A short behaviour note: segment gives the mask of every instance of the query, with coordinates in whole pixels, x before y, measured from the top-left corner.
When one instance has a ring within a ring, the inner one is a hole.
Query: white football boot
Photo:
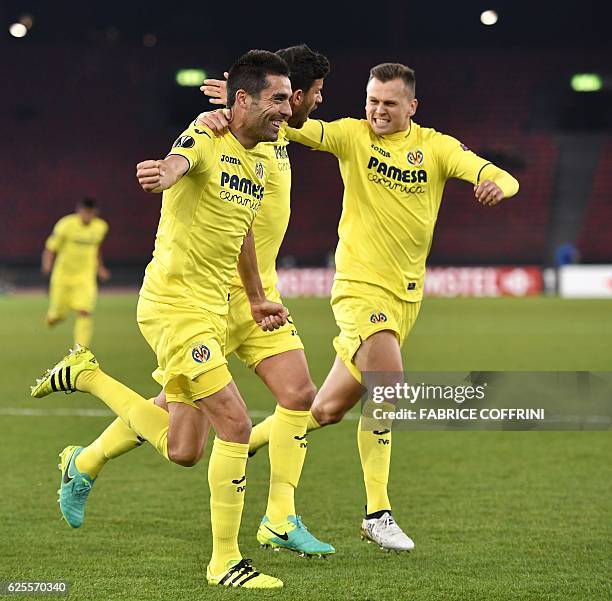
[[[363,518],[361,529],[361,538],[369,542],[373,542],[379,545],[381,549],[388,552],[393,551],[399,552],[413,550],[415,546],[411,538],[406,535],[395,521],[390,512],[385,512],[381,517],[369,519]]]

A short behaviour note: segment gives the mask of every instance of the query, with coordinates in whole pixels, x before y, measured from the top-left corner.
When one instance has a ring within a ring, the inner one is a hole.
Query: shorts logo
[[[258,179],[262,180],[264,177],[264,167],[262,163],[260,162],[256,162],[255,167],[255,173]]]
[[[209,348],[203,344],[199,344],[192,349],[192,357],[194,361],[198,363],[202,363],[209,360],[211,355],[211,352]]]
[[[382,312],[378,312],[380,313],[373,313],[370,317],[371,324],[372,323],[376,323],[387,322],[388,320],[387,316]]]
[[[407,160],[409,164],[414,166],[418,166],[422,165],[424,160],[424,156],[423,152],[419,149],[415,150],[407,153]]]

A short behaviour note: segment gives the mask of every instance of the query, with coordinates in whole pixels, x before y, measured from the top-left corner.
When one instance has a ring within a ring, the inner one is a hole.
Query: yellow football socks
[[[77,384],[78,390],[92,394],[107,404],[112,411],[124,421],[126,425],[156,448],[158,452],[168,459],[168,439],[169,413],[139,395],[126,386],[107,375],[100,369],[83,371],[78,377]]]
[[[307,432],[318,429],[322,427],[316,420],[311,412],[309,412],[309,414],[307,424]]]
[[[270,477],[269,494],[266,515],[272,523],[285,521],[289,515],[295,515],[295,509],[294,494],[300,478],[305,458],[307,448],[306,429],[310,412],[290,410],[277,405],[275,412],[272,416],[269,441]]]
[[[370,431],[362,429],[363,416],[359,422],[357,433],[359,452],[362,466],[367,497],[367,514],[391,508],[387,492],[391,453],[391,431],[387,429]]]
[[[269,443],[271,427],[274,419],[274,413],[260,423],[253,427],[249,441],[249,452],[252,453]],[[321,428],[321,425],[316,420],[310,412],[309,414],[307,424],[307,432]]]
[[[75,463],[78,470],[87,474],[94,479],[102,469],[108,460],[118,457],[139,446],[145,442],[144,439],[139,437],[133,430],[129,428],[121,418],[116,418],[102,433],[102,434],[81,452],[77,457]],[[154,399],[148,401],[152,403]]]
[[[252,429],[249,441],[249,452],[254,452],[269,443],[270,431],[274,415],[275,414],[269,416],[264,420],[252,428]]]
[[[74,326],[74,338],[75,344],[79,344],[89,348],[93,332],[93,319],[91,315],[84,316],[77,313]]]
[[[215,437],[209,463],[208,474],[210,493],[210,505],[213,545],[212,556],[209,566],[212,574],[219,574],[227,570],[227,565],[230,560],[240,560],[241,556],[238,545],[238,534],[240,526],[246,485],[246,477],[245,473],[248,454],[248,444],[228,442]]]

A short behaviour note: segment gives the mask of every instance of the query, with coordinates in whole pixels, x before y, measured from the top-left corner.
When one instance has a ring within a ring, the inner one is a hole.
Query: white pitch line
[[[108,417],[114,414],[108,410],[104,409],[70,408],[40,409],[30,408],[0,407],[0,415],[11,416],[44,417],[68,417],[72,416],[79,417]]]
[[[116,415],[107,409],[71,408],[52,408],[44,409],[40,408],[14,407],[0,407],[0,415],[5,416],[28,417],[100,417],[112,418]],[[583,427],[589,425],[605,425],[609,428],[611,424],[611,420],[609,416],[567,416],[553,415],[542,422],[548,424],[552,423],[579,424]],[[264,419],[273,413],[272,409],[269,411],[253,410],[248,413],[252,418],[259,419]],[[349,412],[344,416],[344,420],[357,421],[360,417],[359,412]]]

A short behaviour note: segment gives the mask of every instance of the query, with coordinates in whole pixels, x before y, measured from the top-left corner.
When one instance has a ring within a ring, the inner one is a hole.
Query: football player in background
[[[97,295],[97,278],[104,282],[110,278],[110,273],[104,265],[101,250],[101,245],[108,231],[108,223],[98,216],[97,202],[92,198],[85,197],[77,204],[75,213],[63,217],[56,223],[43,251],[41,272],[48,277],[50,273],[49,306],[46,318],[47,324],[51,327],[64,320],[67,314],[72,311],[76,313],[74,329],[74,343],[86,346],[90,344],[93,332],[93,316]]]

